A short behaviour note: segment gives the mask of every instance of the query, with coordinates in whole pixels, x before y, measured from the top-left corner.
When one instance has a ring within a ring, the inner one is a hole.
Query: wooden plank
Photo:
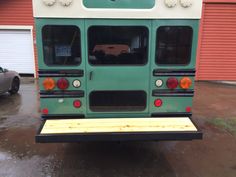
[[[59,134],[80,133],[110,133],[133,132],[156,132],[181,131],[179,132],[188,131],[198,131],[194,125],[188,117],[183,117],[181,118],[123,118],[101,119],[70,119],[50,120],[46,120],[45,124],[40,134]]]

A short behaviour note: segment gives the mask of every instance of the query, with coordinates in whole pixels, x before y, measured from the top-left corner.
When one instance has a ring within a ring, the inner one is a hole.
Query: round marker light
[[[190,88],[192,84],[192,80],[190,78],[186,77],[185,77],[181,79],[180,82],[180,87],[183,89],[189,89]]]
[[[79,80],[75,80],[73,81],[73,85],[75,88],[79,88],[81,86],[81,82]]]
[[[159,80],[156,81],[156,85],[157,87],[161,87],[163,85],[163,81],[159,79]]]
[[[58,80],[57,83],[57,87],[62,90],[66,90],[69,86],[69,81],[66,79],[62,78]]]
[[[73,0],[59,0],[60,4],[63,6],[68,6],[72,4]]]
[[[178,2],[178,0],[164,0],[165,5],[169,8],[172,8],[176,6]]]
[[[45,90],[49,91],[54,89],[55,87],[55,81],[51,78],[47,78],[43,80],[43,86]]]
[[[182,7],[187,8],[191,6],[192,6],[193,2],[193,0],[180,0],[180,3]]]
[[[166,81],[168,82],[166,83],[168,88],[171,89],[176,89],[178,86],[178,80],[175,78],[170,78]]]
[[[76,100],[73,102],[73,106],[76,108],[80,108],[81,107],[81,103],[80,100]]]
[[[42,114],[48,114],[49,112],[50,111],[46,108],[45,108],[43,109],[42,110]]]
[[[186,112],[189,112],[187,113],[191,112],[191,107],[186,107]]]
[[[48,6],[51,6],[55,4],[56,2],[56,0],[43,0],[43,3]]]
[[[161,107],[163,102],[162,101],[161,99],[156,99],[154,103],[155,107]]]

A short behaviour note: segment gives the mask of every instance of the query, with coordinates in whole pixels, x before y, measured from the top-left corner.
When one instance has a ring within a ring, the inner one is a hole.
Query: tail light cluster
[[[179,80],[177,78],[171,77],[173,78],[168,78],[166,82],[166,85],[169,89],[173,90],[177,88],[178,86],[183,89],[187,90],[188,89],[192,86],[192,80],[188,77],[184,77]],[[160,107],[164,104],[163,103],[162,99],[156,99],[154,102],[154,106],[156,107]],[[162,80],[158,80],[157,79],[156,84],[157,87],[161,87],[163,85],[163,81]],[[189,107],[186,107],[186,112],[191,112],[191,107],[187,106]]]
[[[62,90],[64,90],[68,89],[70,84],[68,80],[64,78],[61,78],[56,81],[54,79],[50,78],[47,78],[43,80],[43,85],[44,89],[48,91],[53,90],[57,85],[57,89],[58,88]],[[77,88],[81,86],[81,84],[79,80],[74,80],[72,84],[75,88]]]
[[[70,84],[70,82],[65,78],[61,78],[57,80],[55,80],[52,78],[45,78],[42,84],[44,88],[46,91],[50,91],[56,88],[56,87],[61,90],[65,90],[69,88]],[[82,104],[80,100],[74,100],[73,103],[74,108],[81,108]],[[74,86],[72,87],[78,88],[82,85],[81,84],[80,80],[74,80],[72,84]],[[49,110],[48,108],[44,108],[41,110],[42,114],[46,114],[45,115],[49,114]],[[63,98],[59,98],[61,99],[58,99],[58,103],[64,103],[64,99]]]
[[[174,78],[168,78],[168,80],[166,82],[167,87],[170,89],[172,89],[172,90],[177,88],[178,86],[183,89],[188,89],[190,88],[192,84],[192,80],[188,77],[185,77],[180,80],[180,81],[176,78],[172,77]]]

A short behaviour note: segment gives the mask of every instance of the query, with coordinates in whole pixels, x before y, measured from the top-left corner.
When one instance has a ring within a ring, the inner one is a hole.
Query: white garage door
[[[6,68],[10,70],[14,70],[22,74],[33,74],[34,72],[34,65],[33,48],[32,39],[30,30],[0,30],[0,65],[1,67]]]

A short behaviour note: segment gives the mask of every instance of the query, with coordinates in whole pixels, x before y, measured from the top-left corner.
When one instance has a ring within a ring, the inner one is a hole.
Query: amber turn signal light
[[[44,89],[48,91],[53,90],[54,89],[56,84],[55,85],[55,81],[51,78],[46,78],[45,80],[44,78],[43,85]]]
[[[190,78],[186,77],[185,77],[181,79],[180,82],[180,87],[183,89],[189,89],[190,88],[192,84],[192,80]]]

